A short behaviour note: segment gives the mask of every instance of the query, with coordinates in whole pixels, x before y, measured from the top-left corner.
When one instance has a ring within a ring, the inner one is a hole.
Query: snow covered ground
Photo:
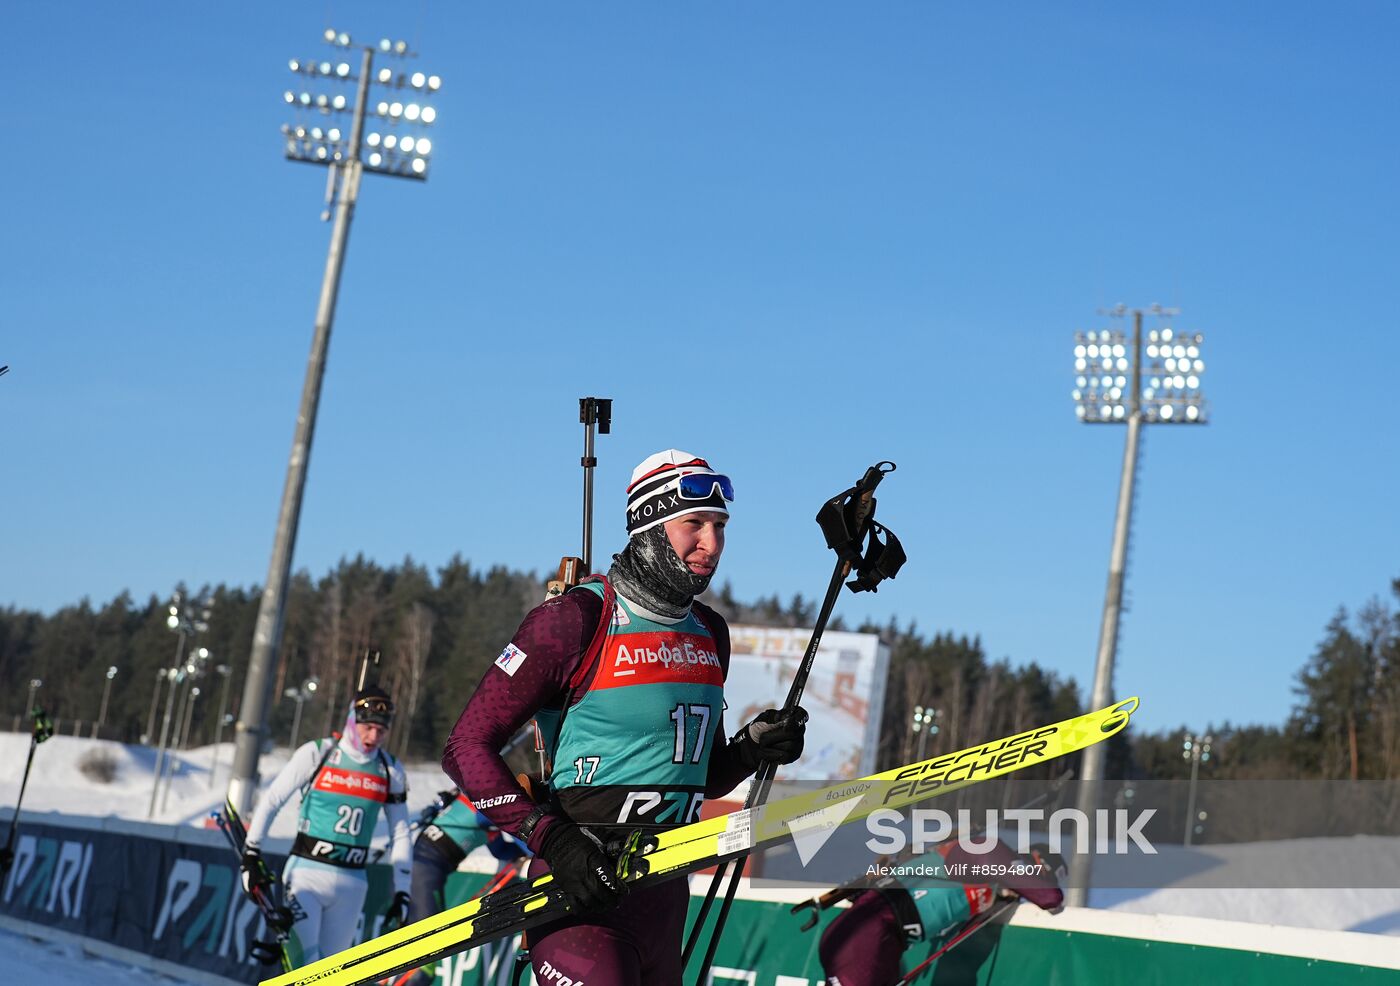
[[[150,814],[154,781],[155,751],[147,747],[66,736],[55,736],[37,748],[22,808],[25,813],[55,812],[63,814],[210,827],[209,814],[223,804],[233,756],[232,743],[223,743],[216,759],[214,746],[176,752],[168,796],[163,786]],[[29,734],[0,733],[0,807],[12,806],[18,795],[29,747]],[[436,763],[407,765],[409,787],[408,806],[411,817],[452,784]],[[283,810],[272,825],[271,837],[290,839],[295,835],[295,805]],[[286,762],[291,752],[281,747],[261,760],[262,782],[267,783]],[[109,761],[115,773],[108,783],[94,777],[94,763]],[[386,838],[382,817],[378,838]]]
[[[1089,906],[1122,912],[1178,915],[1323,930],[1342,930],[1400,937],[1400,837],[1357,836],[1346,838],[1312,838],[1270,842],[1198,846],[1160,845],[1150,870],[1176,875],[1171,886],[1140,889],[1100,886],[1090,889]],[[1132,862],[1111,857],[1095,862],[1094,873],[1106,883],[1121,883]],[[1368,883],[1372,886],[1336,887],[1337,883],[1348,882],[1347,873],[1356,884]],[[1311,884],[1303,887],[1260,886],[1280,882]]]
[[[76,945],[37,941],[26,936],[0,931],[0,952],[4,957],[5,982],[17,984],[43,984],[47,986],[90,986],[94,983],[101,983],[105,986],[185,986],[186,980],[170,978],[143,968],[94,956]]]

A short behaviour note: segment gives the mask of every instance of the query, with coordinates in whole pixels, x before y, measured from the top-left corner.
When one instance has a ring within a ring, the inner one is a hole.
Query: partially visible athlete
[[[260,848],[278,811],[297,793],[301,795],[296,838],[282,876],[285,906],[294,918],[292,926],[305,964],[352,946],[368,885],[365,871],[371,841],[381,810],[386,814],[392,846],[391,856],[396,894],[391,905],[391,916],[402,924],[409,911],[410,864],[405,773],[402,765],[382,748],[392,723],[394,708],[388,692],[372,685],[356,693],[342,736],[313,740],[301,746],[263,793],[250,822],[242,867],[244,889],[265,880]]]
[[[975,918],[990,909],[999,896],[1009,894],[1023,898],[1046,910],[1055,911],[1063,905],[1063,894],[1058,885],[1054,862],[1036,852],[1025,858],[1017,857],[1004,843],[998,842],[985,854],[971,854],[960,843],[952,842],[900,864],[906,872],[920,872],[918,877],[883,876],[855,897],[850,907],[829,924],[820,938],[819,955],[828,986],[892,986],[904,976],[903,954],[920,942],[928,943],[930,953],[936,952]],[[1024,869],[1027,873],[998,884],[956,881],[948,874],[947,864],[953,864],[954,872],[976,872],[979,865],[990,865],[1000,871]]]

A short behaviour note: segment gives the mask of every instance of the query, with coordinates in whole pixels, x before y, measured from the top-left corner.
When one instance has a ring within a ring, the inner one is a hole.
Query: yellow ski
[[[860,820],[880,809],[896,809],[1082,750],[1123,730],[1140,703],[1136,697],[1101,710],[938,757],[676,828],[648,839],[648,845],[626,861],[624,876],[636,889],[685,875],[759,846]],[[368,983],[557,918],[568,909],[546,874],[527,883],[486,895],[264,982],[262,986],[350,986]]]

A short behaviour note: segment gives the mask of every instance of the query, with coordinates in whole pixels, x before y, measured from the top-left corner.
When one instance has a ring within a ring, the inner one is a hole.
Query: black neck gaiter
[[[671,546],[663,525],[659,524],[633,536],[622,551],[616,556],[607,576],[616,590],[628,600],[669,620],[680,620],[687,614],[692,599],[708,587],[712,576],[700,576],[690,571]]]

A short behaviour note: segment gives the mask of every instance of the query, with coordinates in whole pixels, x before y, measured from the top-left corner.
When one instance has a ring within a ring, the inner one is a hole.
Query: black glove
[[[295,922],[296,918],[291,909],[285,905],[273,905],[264,914],[266,925],[276,933],[285,934],[289,933]]]
[[[268,870],[258,849],[251,847],[246,847],[241,858],[240,865],[242,886],[246,893],[252,896],[258,893],[266,895],[273,882],[272,876]]]
[[[400,927],[408,923],[411,899],[409,894],[399,890],[395,894],[384,915],[383,929],[387,931]]]
[[[627,885],[616,874],[613,862],[605,855],[600,846],[573,822],[556,819],[547,831],[539,854],[549,865],[555,881],[563,892],[573,898],[578,910],[586,912],[610,909],[616,906],[627,892]]]
[[[779,709],[766,709],[736,734],[730,742],[735,747],[739,761],[751,772],[758,770],[762,762],[789,764],[798,759],[803,751],[807,713],[800,706],[785,714]]]
[[[420,812],[416,820],[416,824],[423,827],[433,822],[437,815],[452,805],[457,795],[456,788],[451,790],[439,792],[435,800],[426,805]]]

